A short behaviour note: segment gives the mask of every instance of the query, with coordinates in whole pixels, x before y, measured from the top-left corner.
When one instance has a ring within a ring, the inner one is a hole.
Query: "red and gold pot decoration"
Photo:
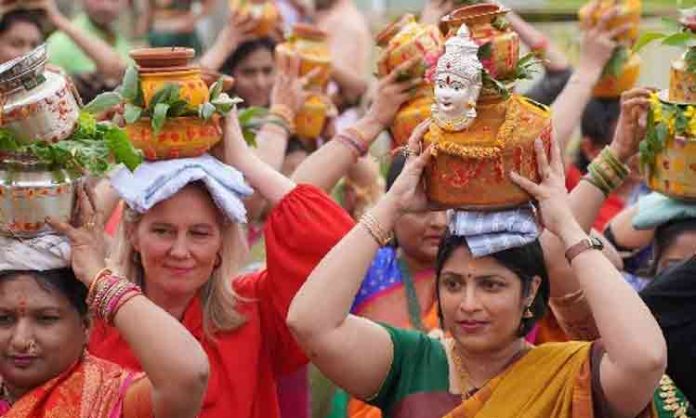
[[[205,153],[222,139],[221,116],[230,110],[237,101],[231,99],[223,91],[232,84],[233,80],[221,78],[210,86],[205,80],[210,80],[210,74],[203,74],[200,68],[189,64],[194,55],[193,49],[175,47],[173,48],[146,48],[132,51],[131,56],[138,66],[129,69],[125,75],[121,93],[126,104],[125,112],[126,130],[133,145],[142,151],[146,159],[153,160],[193,157],[199,156]]]
[[[508,173],[512,170],[538,182],[534,143],[540,137],[549,148],[552,130],[549,109],[521,96],[504,92],[493,93],[484,89],[484,77],[494,78],[490,72],[501,68],[490,64],[497,62],[518,62],[517,57],[510,57],[500,60],[494,54],[487,63],[479,59],[483,47],[493,41],[482,44],[474,38],[474,29],[482,22],[491,22],[482,17],[500,6],[487,4],[465,7],[452,13],[463,23],[451,30],[445,45],[445,52],[438,61],[435,74],[434,103],[432,110],[432,122],[424,140],[426,146],[432,145],[435,154],[426,168],[425,175],[428,199],[434,207],[485,210],[496,210],[517,206],[530,201],[531,197],[509,179]],[[503,73],[507,79],[495,79],[500,83],[514,83],[514,77],[509,77],[507,68]],[[469,20],[467,10],[472,11],[474,18]],[[444,21],[452,22],[451,16]]]
[[[297,54],[300,59],[300,76],[304,76],[318,68],[318,74],[310,80],[305,88],[311,93],[302,107],[295,116],[295,134],[304,141],[315,141],[323,131],[332,108],[330,101],[326,93],[331,71],[331,55],[326,33],[311,25],[305,24],[296,24],[287,41],[277,46],[275,54]]]
[[[581,25],[590,27],[596,25],[601,18],[615,7],[619,9],[615,17],[609,20],[606,26],[610,29],[615,29],[625,26],[629,28],[626,32],[618,35],[616,39],[624,45],[617,49],[605,67],[603,74],[593,90],[593,96],[600,98],[617,98],[625,91],[634,87],[639,77],[641,61],[640,57],[629,48],[638,40],[642,9],[642,0],[600,0],[588,3],[581,8],[578,13],[579,20]]]
[[[256,26],[252,32],[252,34],[262,38],[268,36],[273,32],[280,20],[280,11],[273,0],[229,0],[229,6],[231,10],[238,11],[244,15],[249,16],[256,22]]]
[[[377,73],[379,77],[385,77],[400,65],[415,58],[421,58],[423,64],[412,67],[406,77],[427,77],[442,52],[444,41],[442,35],[437,27],[418,24],[412,14],[406,14],[398,20],[390,24],[377,35],[377,44],[382,48],[377,65]],[[433,103],[432,88],[426,79],[412,98],[401,106],[391,127],[391,131],[395,146],[404,145],[417,125],[430,116],[430,109]]]
[[[647,185],[652,189],[674,198],[688,200],[696,200],[696,47],[692,46],[681,57],[673,62],[670,74],[669,90],[664,90],[651,96],[651,108],[649,113],[646,136],[641,145],[641,163]],[[696,8],[683,12],[682,22],[684,32],[696,33]]]

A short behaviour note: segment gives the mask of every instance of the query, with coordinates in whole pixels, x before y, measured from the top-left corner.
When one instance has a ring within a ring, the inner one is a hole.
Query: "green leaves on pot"
[[[218,98],[222,92],[223,87],[224,85],[224,81],[222,77],[220,77],[214,84],[210,86],[209,91],[210,102]]]
[[[141,118],[143,111],[141,107],[134,105],[130,103],[126,103],[124,107],[124,118],[127,124],[131,124],[135,123]]]
[[[115,92],[105,92],[95,97],[91,102],[84,106],[82,110],[92,114],[97,115],[107,111],[117,106],[123,102],[123,97],[119,93]]]
[[[109,128],[104,133],[104,139],[106,142],[108,148],[116,161],[124,164],[131,171],[135,170],[142,161],[142,156],[132,145],[127,135],[124,130]]]
[[[518,62],[515,71],[515,80],[528,80],[532,79],[534,74],[538,71],[538,66],[542,63],[535,54],[530,52],[522,57]]]
[[[152,112],[151,125],[153,130],[153,134],[156,136],[160,133],[163,126],[166,121],[167,113],[170,109],[170,105],[166,103],[156,103]]]
[[[241,110],[238,113],[238,118],[245,141],[251,146],[256,147],[256,136],[261,127],[266,123],[274,123],[273,119],[268,118],[269,113],[268,109],[260,107],[249,107]],[[278,121],[280,126],[285,126]]]
[[[507,88],[504,83],[495,79],[484,69],[482,71],[482,84],[484,88],[494,90],[498,94],[504,99],[508,99],[511,93]]]
[[[207,121],[212,117],[216,110],[215,106],[211,103],[210,102],[206,102],[206,103],[201,104],[198,111],[199,113],[199,117],[204,120]]]
[[[144,99],[137,69],[133,66],[129,66],[126,71],[121,84],[119,92],[126,101],[137,106],[144,106]]]
[[[626,63],[628,62],[630,57],[630,53],[629,49],[624,46],[618,46],[614,51],[611,57],[605,66],[603,70],[603,75],[617,78],[620,76]]]

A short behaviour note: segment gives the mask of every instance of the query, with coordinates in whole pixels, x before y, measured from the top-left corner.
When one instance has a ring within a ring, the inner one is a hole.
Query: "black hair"
[[[307,145],[296,136],[293,136],[289,138],[285,153],[286,157],[287,156],[292,153],[299,151],[309,154],[312,152]]]
[[[672,246],[681,234],[687,232],[696,231],[696,218],[691,218],[672,221],[656,227],[653,245],[653,257],[652,264],[650,268],[650,275],[653,276],[657,274],[658,263],[663,254],[668,247]]]
[[[390,165],[386,178],[386,191],[389,191],[396,180],[403,170],[404,166],[405,166],[406,158],[403,153],[400,152],[394,156]]]
[[[519,330],[518,336],[523,337],[531,331],[536,322],[542,318],[546,313],[550,292],[550,286],[542,249],[540,241],[536,240],[523,246],[500,251],[491,255],[495,260],[518,276],[522,282],[523,296],[527,296],[531,290],[532,279],[536,276],[540,277],[541,283],[536,295],[530,307],[533,318],[522,318]],[[439,247],[436,262],[436,294],[438,306],[438,314],[442,326],[443,318],[441,307],[439,286],[441,273],[445,263],[457,248],[467,246],[466,237],[452,235],[447,233],[442,240]]]
[[[583,111],[581,122],[581,133],[584,138],[588,138],[593,145],[600,148],[611,143],[620,113],[620,99],[606,99],[592,98]],[[587,166],[590,162],[587,157],[582,154],[582,152],[578,152],[577,161],[578,168],[585,173]]]
[[[14,280],[21,276],[29,276],[33,278],[40,287],[48,292],[57,291],[67,298],[72,306],[76,309],[81,317],[86,317],[88,313],[88,309],[86,299],[88,290],[84,284],[78,280],[71,269],[67,268],[43,271],[23,270],[8,270],[0,271],[0,283],[7,281]]]
[[[8,30],[15,24],[19,22],[23,22],[35,25],[42,34],[43,38],[46,36],[45,19],[45,13],[40,10],[29,10],[19,9],[8,12],[2,15],[0,19],[0,34],[4,34]]]
[[[254,52],[261,49],[265,49],[273,54],[275,50],[276,44],[274,40],[267,37],[259,38],[246,41],[240,44],[235,50],[226,60],[220,70],[225,74],[231,74],[241,62]]]

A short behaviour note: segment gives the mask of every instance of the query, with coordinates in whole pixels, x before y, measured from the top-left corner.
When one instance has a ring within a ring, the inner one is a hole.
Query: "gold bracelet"
[[[284,105],[273,105],[270,110],[270,114],[277,116],[284,120],[289,125],[293,125],[295,117],[295,113],[288,106]]]
[[[373,237],[380,247],[386,246],[391,241],[392,237],[391,233],[384,230],[374,216],[370,213],[366,212],[361,218],[359,223],[367,230],[369,234]]]

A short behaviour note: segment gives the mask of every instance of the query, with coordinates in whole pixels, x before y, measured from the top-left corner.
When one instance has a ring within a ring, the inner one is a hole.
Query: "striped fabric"
[[[539,235],[539,228],[537,224],[533,208],[530,204],[513,209],[493,212],[465,211],[455,211],[450,218],[449,230],[452,235],[465,237],[470,250],[474,257],[482,257],[511,248],[521,247],[534,241]]]

